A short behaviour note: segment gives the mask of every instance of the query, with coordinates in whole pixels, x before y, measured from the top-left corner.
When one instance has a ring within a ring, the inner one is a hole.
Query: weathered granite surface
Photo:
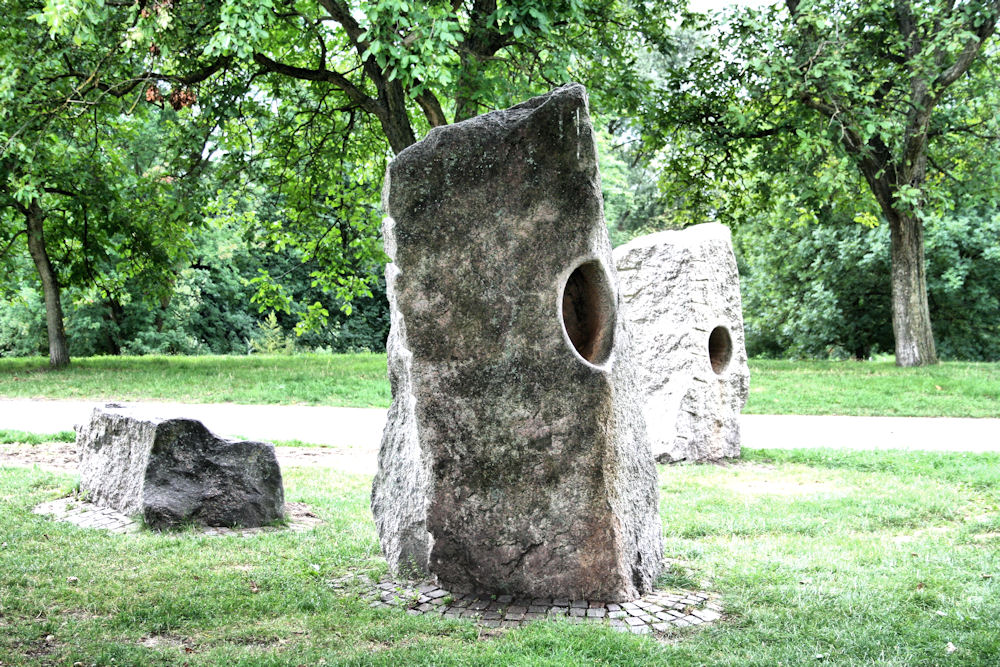
[[[80,452],[80,487],[91,502],[132,516],[141,514],[149,527],[160,529],[191,523],[213,526],[258,527],[283,518],[284,499],[282,480],[273,445],[260,442],[228,440],[215,436],[201,422],[191,419],[160,419],[133,409],[118,407],[95,408],[89,422],[78,428],[77,445]]]
[[[637,376],[645,397],[643,410],[654,454],[659,462],[716,460],[740,455],[739,414],[749,395],[749,372],[745,347],[738,271],[727,226],[710,222],[678,231],[665,231],[640,237],[614,251],[624,302],[623,314],[632,332]]]
[[[372,494],[372,508],[384,552],[393,569],[427,570],[449,589],[585,599],[625,600],[649,591],[661,565],[662,548],[655,469],[636,396],[626,333],[617,314],[618,300],[611,250],[604,223],[594,139],[584,88],[574,83],[509,109],[432,130],[425,139],[400,153],[389,166],[383,196],[385,245],[392,262],[385,271],[393,323],[387,347],[393,396]]]

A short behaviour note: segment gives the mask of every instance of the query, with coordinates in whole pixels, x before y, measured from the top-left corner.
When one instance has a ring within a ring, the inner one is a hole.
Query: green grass
[[[374,609],[326,582],[349,573],[383,573],[367,503],[370,479],[319,469],[285,471],[287,499],[308,503],[326,523],[306,533],[285,532],[246,538],[204,538],[196,534],[116,536],[53,522],[29,512],[34,504],[66,493],[74,479],[35,470],[0,468],[0,655],[3,664],[232,665],[358,664],[389,665],[818,665],[996,665],[1000,660],[1000,462],[998,455],[801,451],[746,451],[745,460],[734,465],[661,467],[660,471],[666,554],[673,564],[661,580],[664,585],[700,586],[721,593],[727,619],[708,628],[676,630],[664,644],[603,629],[547,622],[484,638],[476,625]]]
[[[75,431],[61,431],[57,433],[48,434],[28,433],[23,431],[13,430],[0,430],[0,444],[8,444],[19,443],[32,445],[47,442],[75,442],[76,436]]]
[[[50,370],[45,359],[0,359],[0,396],[14,398],[151,400],[202,403],[283,404],[331,405],[357,407],[387,407],[390,400],[385,354],[302,354],[294,355],[211,356],[185,357],[156,356],[140,357],[98,357],[75,359],[67,369]]]
[[[388,407],[390,399],[384,354],[333,355],[302,354],[289,356],[103,357],[76,359],[66,370],[50,371],[44,359],[0,359],[0,396],[14,398],[153,400],[205,403],[228,402],[251,404],[299,404],[365,407]],[[902,369],[890,361],[842,362],[751,360],[751,394],[744,412],[751,414],[817,414],[982,417],[1000,417],[1000,363],[947,362],[928,368]]]
[[[743,413],[751,414],[847,415],[961,417],[1000,417],[1000,363],[944,362],[934,366],[918,368],[900,368],[890,362],[751,360],[750,397]]]

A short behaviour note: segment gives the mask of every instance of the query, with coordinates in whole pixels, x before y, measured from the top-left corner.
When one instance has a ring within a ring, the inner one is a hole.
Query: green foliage
[[[868,359],[872,354],[891,352],[892,344],[888,258],[888,231],[885,226],[869,229],[857,224],[802,222],[791,224],[778,216],[748,221],[734,230],[734,245],[740,270],[747,352],[752,356],[785,357],[853,358]]]
[[[209,210],[215,221],[230,221],[240,229],[246,244],[275,257],[260,261],[251,281],[253,302],[261,312],[271,309],[292,317],[298,334],[331,326],[341,318],[330,314],[338,311],[349,317],[355,299],[369,297],[385,262],[379,235],[381,219],[377,198],[386,161],[381,147],[368,133],[351,134],[354,116],[331,108],[330,98],[313,99],[309,86],[290,85],[284,94],[293,99],[274,103],[274,117],[260,108],[261,117],[251,130],[243,126],[240,118],[227,123],[227,137],[219,146],[227,151],[221,165],[223,179],[253,178],[257,185],[243,188],[215,201]],[[285,132],[285,128],[312,124],[313,131],[303,134]]]
[[[936,217],[929,222],[927,231],[928,277],[929,298],[941,355],[945,358],[977,360],[1000,360],[1000,223],[1000,210],[981,214],[974,212]]]
[[[747,221],[735,229],[734,244],[739,259],[748,353],[754,356],[782,357],[861,358],[892,351],[889,267],[889,234],[885,224],[871,228],[845,221],[802,221],[790,225],[781,218],[761,218]],[[927,280],[936,341],[942,358],[981,361],[1000,360],[1000,245],[1000,213],[948,215],[929,219],[926,226]]]
[[[268,16],[276,8],[272,0],[234,0],[222,4],[218,15],[218,28],[211,37],[205,49],[205,53],[210,56],[225,55],[235,55],[240,58],[248,58],[268,36],[267,26]]]
[[[687,15],[681,28],[691,36],[684,50],[657,63],[663,75],[643,129],[646,142],[663,148],[661,184],[669,201],[682,200],[692,218],[706,217],[736,224],[763,216],[793,224],[809,217],[840,224],[883,219],[892,238],[893,332],[898,362],[909,366],[936,362],[923,258],[922,227],[956,210],[995,209],[1000,201],[1000,160],[996,160],[1000,124],[994,111],[999,101],[994,71],[998,63],[996,31],[1000,10],[997,0],[977,0],[959,5],[941,0],[890,3],[788,0],[762,8],[739,8],[715,17]],[[817,293],[812,300],[826,305],[807,314],[819,326],[833,326],[839,316],[828,293]],[[848,340],[836,344],[858,345],[860,341]]]
[[[192,251],[187,265],[175,266],[169,290],[147,296],[141,281],[126,280],[112,297],[93,288],[64,289],[64,309],[71,354],[82,357],[105,354],[244,354],[259,349],[265,317],[254,302],[254,279],[262,270],[280,274],[287,289],[290,313],[278,313],[274,324],[281,330],[273,335],[297,348],[340,352],[384,349],[389,323],[383,280],[379,275],[364,278],[373,282],[372,296],[351,299],[357,306],[348,316],[336,297],[313,285],[311,274],[318,270],[315,262],[304,262],[294,248],[265,252],[265,245],[244,239],[251,231],[230,220],[202,228],[191,234]],[[0,356],[32,356],[45,350],[44,308],[38,290],[28,276],[26,285],[6,297],[0,296]],[[301,332],[302,317],[293,310],[307,303],[326,311],[326,323]]]
[[[197,201],[205,127],[199,124],[191,107],[196,96],[177,84],[168,109],[155,87],[157,50],[131,51],[123,47],[142,26],[116,16],[102,3],[61,1],[42,4],[33,0],[20,0],[5,5],[9,17],[0,39],[0,234],[0,269],[24,262],[28,249],[24,239],[34,240],[39,250],[32,255],[40,273],[49,262],[55,271],[49,284],[51,304],[67,300],[59,291],[76,291],[71,300],[111,309],[115,326],[125,327],[123,307],[139,299],[155,302],[169,292],[174,267],[190,249],[188,233],[200,223]],[[166,28],[165,3],[158,3],[150,20]],[[77,333],[97,332],[91,318],[83,317]],[[58,345],[60,325],[49,329],[50,345]],[[24,278],[5,271],[0,282]],[[118,351],[115,332],[105,345]],[[30,220],[40,223],[35,232]]]
[[[293,319],[297,334],[336,330],[344,325],[355,298],[372,298],[384,259],[379,238],[379,195],[387,157],[411,144],[431,127],[514,104],[528,96],[574,79],[587,83],[596,104],[610,113],[634,109],[651,84],[639,57],[665,42],[665,26],[677,3],[639,3],[628,0],[527,0],[512,2],[378,0],[374,2],[304,0],[293,5],[229,0],[199,6],[168,2],[146,5],[93,4],[86,0],[47,0],[37,15],[57,40],[74,38],[85,47],[114,45],[119,64],[144,82],[146,99],[190,102],[196,85],[198,103],[186,110],[212,148],[213,190],[221,191],[208,206],[208,216],[242,221],[250,245],[295,258],[309,269],[310,287],[328,296],[308,299],[296,283],[299,277],[264,265],[250,278],[257,308]]]
[[[869,187],[876,179],[901,176],[914,156],[902,154],[911,136],[909,110],[919,102],[930,116],[928,181],[917,187],[902,182],[892,185],[892,197],[902,209],[949,210],[958,191],[967,200],[995,201],[1000,167],[995,160],[976,160],[1000,133],[994,110],[997,102],[993,71],[997,57],[992,34],[965,76],[948,86],[934,78],[969,45],[971,21],[984,28],[998,19],[994,2],[971,2],[952,12],[946,2],[898,3],[859,2],[847,4],[822,1],[776,3],[763,8],[735,8],[720,16],[689,15],[684,19],[682,48],[656,62],[661,78],[644,126],[646,141],[665,147],[663,188],[687,201],[689,210],[733,220],[755,208],[769,209],[786,191],[770,187],[774,176],[789,182],[804,201],[849,196],[876,215],[883,202]],[[928,80],[936,100],[926,103],[910,98]],[[869,173],[874,161],[880,160],[899,173]]]
[[[279,325],[275,314],[272,310],[265,319],[258,324],[259,333],[257,338],[251,342],[252,351],[263,354],[295,354],[295,340],[284,332]]]
[[[429,85],[450,86],[454,80],[452,72],[458,57],[454,49],[462,39],[462,26],[449,3],[422,3],[394,0],[379,0],[365,4],[366,30],[360,38],[367,43],[367,48],[361,55],[362,59],[372,57],[390,81],[397,80],[415,96],[427,90]]]
[[[620,127],[620,134],[616,135],[602,127],[598,127],[597,136],[599,166],[605,218],[613,245],[620,245],[638,235],[675,227],[670,215],[657,187],[657,178],[653,169],[646,165],[641,154],[629,149],[629,130]]]
[[[233,353],[253,347],[264,312],[301,347],[330,350],[382,349],[388,317],[382,292],[379,194],[387,159],[436,126],[500,107],[574,78],[588,85],[600,124],[601,166],[609,227],[616,244],[638,233],[711,219],[739,224],[751,348],[761,354],[863,356],[888,348],[886,231],[901,214],[927,225],[931,304],[942,354],[956,358],[995,358],[989,214],[997,206],[1000,162],[994,158],[998,133],[994,2],[847,3],[820,0],[732,10],[720,19],[686,13],[678,26],[679,3],[559,0],[496,2],[302,0],[291,5],[241,0],[126,5],[82,0],[17,0],[25,21],[13,21],[0,55],[39,51],[38,63],[21,74],[16,56],[4,60],[0,97],[18,102],[2,109],[10,202],[40,201],[49,212],[48,231],[60,244],[59,276],[71,288],[68,327],[76,349],[92,353]],[[0,353],[35,349],[38,337],[14,344],[12,317],[0,318]],[[68,103],[83,73],[98,70],[103,85],[85,84],[86,113]],[[0,211],[0,247],[19,232],[14,203]],[[967,68],[955,81],[937,77],[951,63]],[[52,98],[60,104],[37,111],[34,100]],[[207,222],[211,231],[192,240],[189,232]],[[56,190],[88,193],[70,199]]]
[[[47,348],[44,312],[40,291],[32,287],[23,287],[8,298],[0,298],[0,357],[17,357],[34,356],[47,353]]]

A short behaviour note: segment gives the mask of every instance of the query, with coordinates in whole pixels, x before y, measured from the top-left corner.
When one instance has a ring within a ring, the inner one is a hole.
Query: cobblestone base
[[[632,602],[610,603],[601,601],[542,598],[526,598],[504,595],[453,594],[433,584],[400,583],[389,581],[374,585],[365,595],[372,607],[391,607],[405,610],[410,614],[435,614],[447,618],[461,618],[473,620],[489,628],[515,628],[533,621],[560,617],[570,622],[587,622],[604,623],[617,630],[639,634],[663,633],[670,629],[711,623],[723,617],[717,594],[700,591],[663,592],[658,590]]]
[[[142,522],[109,508],[102,507],[73,497],[68,497],[42,503],[33,509],[34,514],[47,515],[57,521],[67,522],[83,528],[103,529],[117,534],[134,533],[142,528]],[[205,536],[217,536],[232,535],[245,537],[266,532],[272,532],[280,530],[291,530],[297,532],[311,529],[321,521],[303,503],[286,503],[286,516],[289,520],[288,526],[273,526],[249,528],[203,527],[197,531]]]

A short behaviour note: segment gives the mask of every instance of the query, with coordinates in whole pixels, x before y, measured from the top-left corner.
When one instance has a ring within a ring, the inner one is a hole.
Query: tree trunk
[[[379,115],[379,120],[393,153],[397,154],[417,141],[412,128],[406,106],[406,95],[398,80],[394,80],[379,88],[379,98],[385,113]]]
[[[45,304],[50,356],[50,366],[59,368],[68,365],[70,361],[64,327],[63,316],[60,299],[60,287],[46,250],[43,225],[44,215],[37,201],[32,201],[26,212],[27,226],[27,236],[29,251],[41,280]]]
[[[119,340],[121,333],[121,326],[124,320],[124,310],[120,302],[117,298],[109,296],[105,303],[108,309],[106,313],[106,317],[108,324],[105,329],[105,351],[114,356],[120,356],[122,352]]]
[[[471,118],[476,115],[476,105],[474,100],[469,93],[473,76],[469,71],[478,64],[472,54],[463,53],[461,57],[462,66],[460,70],[455,88],[456,92],[455,99],[455,109],[454,120],[457,122]]]
[[[891,246],[891,279],[893,324],[896,362],[898,366],[908,367],[934,364],[938,363],[930,317],[926,285],[923,224],[916,216],[897,215],[890,218]]]

